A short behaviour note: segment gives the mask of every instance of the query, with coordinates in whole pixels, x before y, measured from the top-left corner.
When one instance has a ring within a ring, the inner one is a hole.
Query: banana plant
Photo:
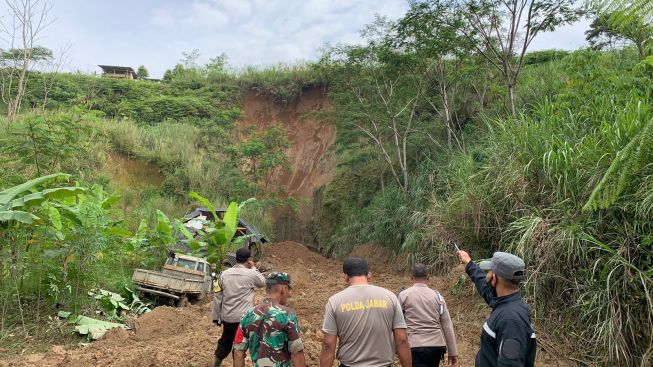
[[[70,175],[62,173],[57,173],[37,178],[7,189],[0,192],[0,224],[6,224],[13,221],[26,224],[31,224],[42,219],[27,210],[31,208],[38,206],[51,199],[61,199],[76,196],[86,191],[86,189],[81,187],[59,187],[32,192],[33,188],[44,183],[60,179],[68,179]],[[50,214],[53,214],[52,209],[49,209]]]
[[[249,199],[239,204],[232,202],[229,204],[222,219],[217,215],[214,205],[207,199],[195,192],[191,192],[189,195],[199,201],[209,209],[213,215],[213,225],[206,228],[200,232],[200,240],[195,239],[193,235],[187,230],[183,224],[180,224],[179,228],[182,234],[186,237],[186,241],[193,252],[198,254],[200,249],[206,247],[206,254],[204,255],[209,263],[217,264],[221,259],[224,254],[225,248],[232,243],[233,238],[237,230],[239,214],[241,209],[250,202],[255,201],[255,199]]]

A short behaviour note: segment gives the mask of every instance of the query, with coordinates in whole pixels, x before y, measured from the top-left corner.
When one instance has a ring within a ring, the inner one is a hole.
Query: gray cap
[[[519,280],[523,279],[524,275],[525,264],[523,260],[517,256],[503,252],[495,252],[491,260],[487,261],[483,261],[479,263],[479,268],[486,271],[491,270],[496,274],[506,279],[515,280]]]

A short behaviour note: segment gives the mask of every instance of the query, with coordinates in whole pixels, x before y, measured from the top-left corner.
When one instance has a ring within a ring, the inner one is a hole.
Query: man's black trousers
[[[446,347],[418,347],[414,348],[411,348],[412,359],[412,363],[413,367],[439,367],[441,361],[443,360],[446,353]]]
[[[216,358],[220,359],[224,359],[231,353],[235,336],[239,323],[235,323],[223,322],[222,325],[223,330],[220,338],[218,341],[215,353]]]

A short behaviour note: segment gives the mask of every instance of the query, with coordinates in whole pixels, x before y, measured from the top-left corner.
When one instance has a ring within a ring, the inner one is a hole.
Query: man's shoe
[[[214,363],[213,367],[220,367],[223,360],[223,359],[216,358],[214,362]]]

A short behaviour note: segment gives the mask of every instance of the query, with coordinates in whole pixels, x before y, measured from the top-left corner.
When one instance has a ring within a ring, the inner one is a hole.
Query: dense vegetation
[[[526,54],[516,89],[517,114],[512,115],[505,91],[505,80],[483,55],[460,51],[461,44],[468,51],[470,39],[442,26],[455,17],[450,8],[438,2],[415,2],[406,17],[396,22],[378,21],[367,29],[367,45],[333,47],[320,65],[329,72],[330,95],[335,105],[331,118],[339,127],[338,166],[334,179],[322,192],[319,235],[321,247],[329,254],[345,255],[354,244],[371,242],[434,264],[436,271],[446,272],[455,261],[450,243],[455,240],[478,257],[490,256],[494,250],[507,250],[525,258],[530,270],[526,289],[539,324],[572,343],[574,355],[591,364],[622,365],[649,365],[653,357],[653,301],[649,293],[653,283],[651,176],[652,172],[651,48],[628,47],[611,51],[541,52]],[[624,40],[623,29],[609,22],[607,28],[592,29],[588,37],[619,35]],[[653,36],[648,30],[647,45]]]
[[[653,285],[653,132],[651,32],[650,19],[611,5],[597,18],[587,36],[594,47],[573,52],[554,50],[528,52],[517,48],[497,53],[503,39],[488,39],[470,25],[469,11],[480,17],[495,15],[483,6],[463,11],[447,1],[414,1],[406,15],[395,22],[379,19],[364,30],[365,44],[328,47],[319,63],[230,71],[223,55],[197,66],[197,50],[191,52],[158,83],[146,80],[120,80],[86,75],[30,71],[19,116],[0,120],[0,160],[4,173],[0,178],[0,293],[2,297],[0,335],[13,351],[23,348],[24,336],[57,337],[58,330],[40,322],[57,307],[90,314],[96,306],[86,293],[96,287],[123,293],[134,267],[155,267],[175,240],[172,220],[200,203],[188,194],[195,190],[220,205],[257,196],[258,202],[246,207],[243,215],[268,237],[274,235],[270,208],[287,203],[262,189],[276,170],[288,164],[284,151],[290,144],[281,125],[264,131],[236,131],[244,94],[253,91],[270,96],[278,104],[292,103],[306,88],[326,86],[333,108],[321,116],[339,130],[334,150],[338,163],[331,182],[319,190],[314,216],[316,242],[327,256],[343,256],[356,244],[370,242],[433,264],[436,272],[446,273],[455,262],[450,243],[455,240],[479,259],[497,250],[508,250],[525,258],[529,269],[525,290],[533,306],[538,326],[574,346],[562,349],[587,364],[649,366],[653,357],[653,302],[650,289]],[[123,181],[105,167],[112,158],[140,162],[136,181]],[[576,18],[578,10],[564,7],[554,23],[539,24],[544,31]],[[53,176],[15,190],[21,183],[58,172],[71,174]],[[3,190],[14,188],[11,199]],[[145,66],[138,73],[147,77]]]

